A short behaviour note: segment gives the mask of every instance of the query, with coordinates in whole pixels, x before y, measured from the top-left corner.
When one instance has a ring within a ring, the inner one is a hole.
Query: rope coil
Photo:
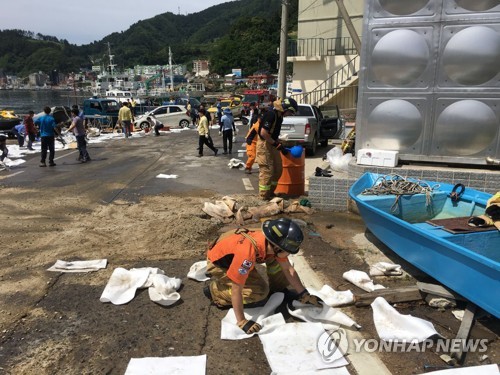
[[[432,203],[432,197],[431,193],[440,186],[437,184],[432,187],[426,182],[418,179],[406,178],[396,174],[389,174],[384,176],[380,176],[374,183],[371,188],[366,189],[360,194],[365,195],[394,195],[396,196],[394,204],[391,207],[391,213],[396,210],[398,201],[402,195],[426,194],[426,206],[430,206]]]

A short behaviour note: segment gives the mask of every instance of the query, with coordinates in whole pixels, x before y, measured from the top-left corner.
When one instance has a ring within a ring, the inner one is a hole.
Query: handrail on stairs
[[[317,106],[322,104],[329,98],[335,95],[338,91],[343,89],[342,86],[346,84],[347,80],[357,74],[357,67],[359,64],[360,55],[357,55],[341,67],[310,92],[293,94],[292,97],[299,103],[317,105]]]

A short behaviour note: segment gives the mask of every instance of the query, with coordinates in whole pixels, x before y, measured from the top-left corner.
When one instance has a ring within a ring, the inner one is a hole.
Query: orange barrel
[[[305,189],[305,149],[299,158],[294,158],[290,152],[285,155],[281,154],[283,167],[283,171],[274,194],[284,194],[292,196],[297,196],[304,195]]]

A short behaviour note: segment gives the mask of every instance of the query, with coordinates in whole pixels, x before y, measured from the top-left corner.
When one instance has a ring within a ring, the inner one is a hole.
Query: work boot
[[[216,148],[214,152],[214,156],[217,156],[218,152],[218,148]]]
[[[203,293],[208,299],[212,301],[212,297],[210,289],[210,284],[207,284],[203,289]]]
[[[47,167],[46,163],[45,162],[41,162],[39,165],[39,167]]]
[[[49,166],[52,167],[56,166],[56,163],[52,162],[49,162]]]

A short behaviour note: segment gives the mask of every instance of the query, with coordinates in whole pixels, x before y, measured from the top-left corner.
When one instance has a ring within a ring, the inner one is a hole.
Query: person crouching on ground
[[[233,234],[219,240],[208,252],[207,275],[211,277],[211,281],[203,290],[204,294],[219,307],[233,307],[238,327],[248,334],[257,332],[262,328],[259,324],[244,317],[244,306],[250,307],[262,304],[271,292],[285,292],[288,285],[292,286],[297,293],[296,298],[301,303],[320,306],[323,301],[319,298],[310,294],[303,285],[296,271],[288,259],[288,255],[297,253],[304,238],[302,231],[296,223],[286,217],[275,220],[268,220],[263,223],[261,230],[252,231],[239,229]],[[263,279],[255,268],[256,263],[266,263],[267,273],[269,284]]]
[[[164,126],[160,121],[156,119],[154,115],[152,115],[147,117],[147,121],[148,121],[151,128],[154,129],[154,135],[156,136],[160,136],[160,134],[159,130],[164,128]]]
[[[24,146],[25,136],[25,126],[22,122],[21,124],[15,125],[12,129],[11,131],[14,136],[16,136],[18,143],[18,144],[20,148]]]
[[[44,115],[35,120],[35,124],[39,127],[41,140],[41,158],[40,167],[46,167],[46,163],[47,151],[49,151],[49,167],[57,166],[54,162],[55,152],[55,134],[59,132],[54,117],[50,115],[51,111],[50,107],[44,107]]]
[[[86,136],[86,132],[83,120],[79,116],[79,112],[78,108],[74,108],[71,110],[72,122],[67,131],[73,131],[76,138],[78,150],[79,150],[79,155],[78,160],[84,163],[91,160],[90,159],[87,149],[87,143],[85,138]]]
[[[1,169],[5,169],[7,168],[5,164],[4,163],[4,159],[7,157],[8,153],[8,149],[6,145],[7,140],[7,136],[4,134],[0,134],[0,152],[1,150],[0,159],[0,167]]]
[[[203,146],[206,145],[214,152],[214,156],[217,156],[218,149],[214,147],[213,143],[210,136],[209,131],[208,121],[205,115],[205,109],[200,109],[200,117],[198,123],[197,128],[199,135],[199,152],[198,157],[203,157]]]

